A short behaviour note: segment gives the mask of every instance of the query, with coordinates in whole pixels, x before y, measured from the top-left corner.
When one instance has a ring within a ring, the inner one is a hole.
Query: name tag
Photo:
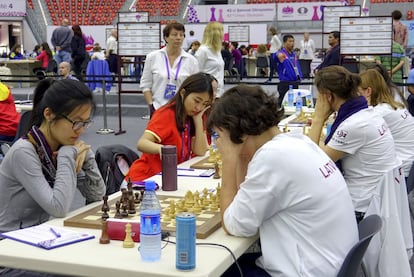
[[[175,95],[177,87],[175,86],[177,85],[171,84],[167,84],[166,87],[164,94],[164,98],[166,99],[170,99]]]

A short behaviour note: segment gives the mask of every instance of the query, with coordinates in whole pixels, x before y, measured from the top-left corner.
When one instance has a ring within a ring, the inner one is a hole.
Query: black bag
[[[113,144],[115,145],[108,145],[99,147],[96,151],[95,157],[98,167],[106,185],[106,195],[109,195],[115,192],[119,191],[121,184],[125,177],[125,175],[128,171],[130,166],[139,156],[136,152],[127,147],[123,145]]]

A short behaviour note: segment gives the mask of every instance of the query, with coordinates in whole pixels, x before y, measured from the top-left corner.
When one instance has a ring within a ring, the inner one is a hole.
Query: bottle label
[[[144,211],[141,211],[140,229],[140,233],[150,235],[152,235],[161,233],[161,232],[160,211],[155,211],[148,210]]]

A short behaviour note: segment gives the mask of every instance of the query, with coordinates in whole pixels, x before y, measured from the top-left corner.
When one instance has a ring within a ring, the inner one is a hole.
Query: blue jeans
[[[56,61],[58,66],[59,66],[61,62],[65,61],[69,63],[71,62],[71,54],[70,52],[61,50],[62,51],[57,51],[54,57],[54,58]]]

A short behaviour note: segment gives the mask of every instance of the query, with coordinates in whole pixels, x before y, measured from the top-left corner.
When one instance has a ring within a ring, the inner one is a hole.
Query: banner
[[[26,16],[26,1],[24,0],[13,0],[15,1],[7,0],[9,1],[4,0],[0,0],[0,17],[21,17]]]
[[[273,21],[276,13],[276,4],[265,4],[255,5],[251,4],[229,5],[189,5],[187,13],[187,19],[189,23],[198,23],[214,21],[225,22],[262,22]]]
[[[408,30],[408,43],[407,48],[414,48],[414,20],[406,21],[408,20],[401,20],[401,24],[402,23],[407,26]]]
[[[323,6],[340,6],[345,4],[341,1],[333,1],[331,2],[313,2],[291,3],[279,3],[277,6],[277,21],[316,21],[323,20]]]

